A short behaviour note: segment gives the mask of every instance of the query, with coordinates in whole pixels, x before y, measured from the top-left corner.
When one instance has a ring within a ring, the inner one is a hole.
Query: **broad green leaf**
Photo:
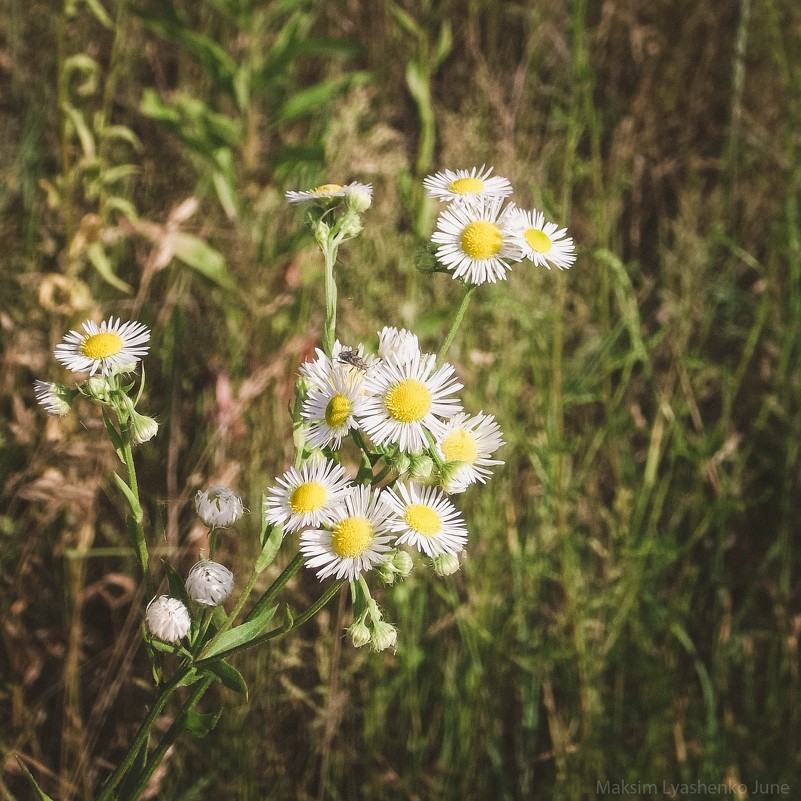
[[[202,665],[206,672],[211,674],[220,681],[223,685],[232,690],[243,695],[247,700],[248,694],[247,685],[241,673],[232,666],[223,660]]]
[[[124,293],[129,294],[133,291],[131,286],[117,276],[114,272],[110,262],[101,243],[97,242],[93,242],[87,247],[86,251],[87,257],[100,276],[108,283]]]
[[[201,653],[202,660],[205,666],[205,660],[230,649],[246,644],[260,635],[275,615],[278,606],[264,608],[252,619],[233,628],[221,635],[208,652]]]
[[[203,738],[214,729],[222,714],[222,709],[214,713],[201,713],[194,711],[189,711],[185,713],[181,720],[184,730],[188,731],[193,734],[196,738]]]
[[[224,256],[196,236],[182,232],[174,233],[172,241],[175,256],[181,261],[215,283],[224,288],[233,289],[235,285],[227,271]]]

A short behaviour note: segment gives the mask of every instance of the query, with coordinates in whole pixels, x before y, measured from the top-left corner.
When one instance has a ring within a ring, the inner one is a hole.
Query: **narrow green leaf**
[[[93,242],[87,247],[86,251],[87,257],[98,273],[108,284],[127,294],[131,294],[133,290],[131,286],[121,279],[115,274],[110,261],[101,243],[97,242]]]
[[[102,25],[108,29],[113,29],[114,24],[105,9],[99,1],[100,0],[85,0],[87,6],[94,16]]]
[[[365,85],[372,79],[369,72],[356,72],[348,75],[333,77],[320,82],[309,88],[295,93],[285,103],[279,114],[279,122],[285,122],[302,118],[319,111],[319,107],[328,102],[351,87]]]
[[[215,662],[208,663],[203,666],[206,672],[211,674],[222,683],[225,687],[245,696],[246,700],[248,696],[247,685],[241,673],[225,661],[220,660]]]
[[[260,635],[275,615],[278,606],[264,608],[252,619],[233,628],[221,635],[209,651],[201,654],[202,661],[209,659],[232,648],[246,644]]]
[[[126,482],[118,473],[113,473],[114,479],[118,487],[125,497],[133,515],[137,519],[141,518],[142,512],[141,507],[129,485]]]
[[[187,594],[184,580],[169,562],[162,560],[163,565],[168,581],[169,588],[171,596],[178,599],[188,608],[190,607],[190,600]]]
[[[224,256],[196,236],[182,232],[174,233],[172,240],[175,254],[178,259],[223,288],[234,289],[234,283],[226,268]]]
[[[284,619],[282,627],[284,632],[287,632],[291,630],[294,624],[294,618],[290,609],[286,604],[284,612]]]
[[[41,790],[34,778],[23,761],[17,755],[16,759],[22,770],[26,776],[34,791],[37,801],[53,801],[53,799]]]
[[[268,525],[266,529],[262,534],[262,538],[263,546],[260,554],[256,561],[254,569],[257,573],[261,573],[272,563],[280,548],[283,541],[283,526],[272,526]]]

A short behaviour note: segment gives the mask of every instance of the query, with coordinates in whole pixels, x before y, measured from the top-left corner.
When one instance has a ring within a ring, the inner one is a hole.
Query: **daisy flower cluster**
[[[467,543],[468,531],[464,518],[450,497],[488,479],[494,466],[502,464],[493,454],[505,443],[493,415],[465,413],[457,394],[462,388],[451,363],[438,364],[436,355],[422,351],[417,335],[407,330],[386,326],[378,334],[377,353],[368,352],[363,343],[350,348],[335,340],[330,357],[318,348],[315,359],[302,364],[299,371],[300,406],[295,419],[304,441],[305,462],[288,469],[265,494],[264,518],[272,526],[282,526],[284,534],[298,533],[306,567],[314,571],[320,580],[331,578],[350,581],[355,602],[355,621],[349,630],[354,645],[370,644],[377,650],[396,645],[394,631],[371,597],[364,576],[373,569],[385,584],[408,575],[414,565],[410,550],[428,558],[438,575],[448,575],[459,568],[459,558]],[[349,443],[362,462],[354,476],[346,468],[345,448]]]
[[[522,209],[508,199],[512,192],[512,186],[506,178],[492,174],[493,168],[483,166],[479,168],[441,171],[424,179],[424,185],[429,196],[448,205],[437,217],[436,230],[430,239],[436,246],[435,256],[438,263],[456,279],[461,279],[468,285],[491,283],[504,279],[514,263],[528,260],[539,266],[569,269],[576,259],[573,239],[567,236],[567,230],[548,220],[542,211]]]

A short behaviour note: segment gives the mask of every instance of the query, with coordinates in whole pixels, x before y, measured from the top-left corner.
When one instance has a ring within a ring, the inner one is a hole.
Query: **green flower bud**
[[[358,183],[354,184],[346,188],[345,198],[347,205],[357,213],[361,213],[369,209],[372,203],[372,186]]]
[[[432,558],[433,568],[436,574],[441,577],[445,577],[454,573],[460,569],[460,565],[458,557],[451,554],[443,553]]]
[[[397,639],[397,630],[391,624],[381,621],[375,623],[372,635],[371,642],[373,649],[377,652],[396,647]]]
[[[397,550],[392,558],[392,563],[396,571],[400,576],[402,578],[406,578],[412,571],[414,563],[411,555],[406,550]]]
[[[112,387],[104,376],[95,375],[89,378],[82,386],[83,392],[91,399],[102,404],[110,404]]]
[[[343,237],[349,239],[358,235],[363,229],[363,225],[361,219],[357,213],[350,208],[342,218],[338,226],[340,232]]]
[[[154,418],[132,411],[131,416],[131,430],[132,440],[134,444],[139,445],[152,439],[158,433],[158,424]]]
[[[410,470],[411,476],[418,481],[424,481],[431,477],[433,471],[434,463],[432,458],[425,454],[412,456]]]

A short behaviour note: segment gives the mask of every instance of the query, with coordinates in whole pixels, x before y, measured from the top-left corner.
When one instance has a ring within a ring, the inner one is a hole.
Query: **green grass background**
[[[579,259],[567,274],[519,265],[504,283],[479,290],[450,355],[463,379],[466,408],[496,414],[508,442],[493,481],[458,498],[471,532],[463,571],[444,581],[420,572],[380,597],[401,638],[396,654],[355,651],[343,638],[348,604],[333,605],[292,641],[236,659],[250,686],[250,700],[210,693],[207,709],[227,707],[217,729],[204,740],[179,742],[150,788],[158,799],[517,801],[603,797],[602,782],[629,783],[628,798],[663,797],[663,782],[747,785],[749,798],[788,796],[751,792],[755,782],[801,788],[799,533],[801,410],[801,211],[801,7],[793,0],[580,0],[544,2],[337,0],[5,1],[0,30],[0,799],[30,798],[13,754],[19,754],[54,799],[90,799],[123,752],[150,697],[149,671],[136,640],[143,604],[111,475],[116,459],[90,406],[68,418],[46,418],[33,399],[34,378],[63,379],[50,354],[63,334],[91,316],[138,318],[154,329],[144,407],[161,420],[160,434],[138,452],[149,529],[158,555],[186,569],[204,544],[190,504],[195,490],[216,482],[234,486],[257,511],[262,493],[293,457],[288,407],[296,367],[318,343],[323,315],[322,266],[298,213],[283,203],[284,190],[358,179],[376,187],[364,234],[341,253],[339,338],[372,343],[382,325],[413,327],[429,350],[437,349],[461,298],[457,282],[413,269],[437,212],[420,187],[428,172],[490,164],[513,182],[518,205],[539,208],[571,229]],[[243,574],[257,547],[253,520],[223,542],[222,558]],[[291,586],[290,603],[303,605],[318,589],[306,575]],[[738,796],[689,790],[684,798]]]

